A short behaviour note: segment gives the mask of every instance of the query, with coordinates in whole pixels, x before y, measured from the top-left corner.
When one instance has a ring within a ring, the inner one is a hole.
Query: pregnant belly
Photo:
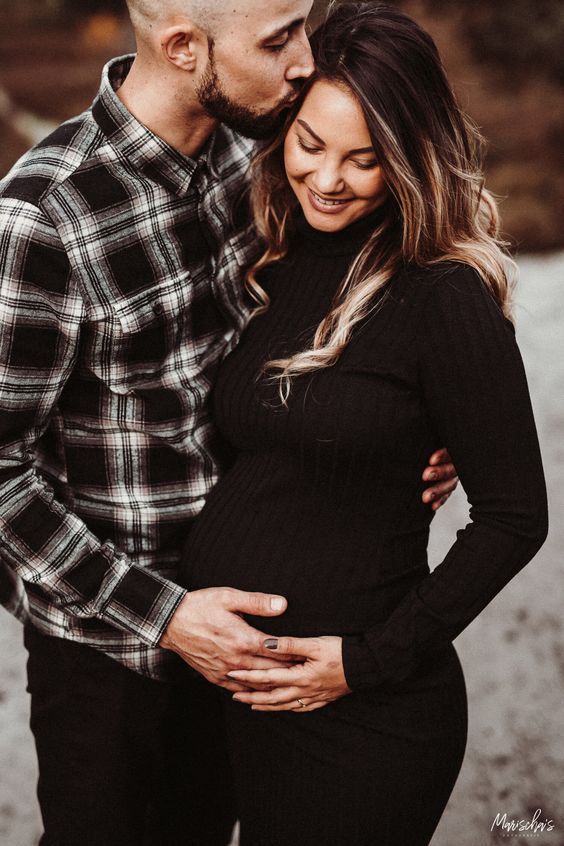
[[[203,544],[195,531],[186,549],[183,580],[188,589],[194,590],[212,587],[232,587],[240,590],[281,595],[288,599],[288,609],[283,615],[273,618],[246,618],[258,629],[276,635],[313,636],[327,634],[358,634],[368,627],[385,621],[409,590],[430,572],[425,561],[383,578],[373,554],[361,555],[359,548],[345,550],[339,545],[282,534],[278,536],[276,547],[265,550],[262,533],[247,533],[244,542],[234,543],[234,538],[215,534],[209,544]]]
[[[371,502],[369,511],[331,498],[323,487],[320,491],[308,483],[285,461],[275,462],[256,454],[242,454],[232,468],[211,492],[204,508],[192,527],[183,558],[183,583],[190,589],[227,586],[246,591],[255,591],[283,595],[288,601],[288,609],[281,617],[253,620],[256,626],[273,634],[292,633],[297,636],[356,633],[386,620],[407,592],[428,573],[426,554],[428,522],[408,521],[410,533],[392,537],[388,500]]]

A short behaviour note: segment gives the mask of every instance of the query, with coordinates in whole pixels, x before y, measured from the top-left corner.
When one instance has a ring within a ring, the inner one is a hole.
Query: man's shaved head
[[[304,80],[313,70],[313,61],[305,26],[313,0],[176,0],[126,0],[137,38],[138,52],[129,75],[124,84],[126,97],[132,89],[143,93],[144,101],[151,104],[151,109],[158,112],[163,102],[169,102],[172,115],[181,113],[185,102],[187,124],[197,119],[226,124],[237,132],[255,138],[268,136],[281,125],[285,112],[295,99]],[[148,95],[148,91],[153,92],[154,103]]]
[[[212,37],[225,14],[227,10],[226,0],[126,0],[132,22],[136,33],[140,35],[176,16],[186,16],[201,29]]]

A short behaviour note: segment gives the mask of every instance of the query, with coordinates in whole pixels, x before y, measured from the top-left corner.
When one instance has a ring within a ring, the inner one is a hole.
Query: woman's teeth
[[[324,199],[314,192],[312,190],[312,193],[320,204],[330,206],[340,205],[349,202],[349,199],[339,200],[328,200]]]

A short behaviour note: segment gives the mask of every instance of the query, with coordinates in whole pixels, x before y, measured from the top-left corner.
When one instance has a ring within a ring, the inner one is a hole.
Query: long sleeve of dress
[[[425,403],[441,444],[448,448],[470,503],[470,523],[457,533],[457,539],[442,562],[402,599],[386,623],[364,633],[363,637],[344,637],[343,658],[346,677],[352,690],[373,687],[383,683],[400,681],[407,677],[421,655],[452,641],[532,558],[541,546],[547,534],[547,499],[539,446],[524,369],[511,324],[504,317],[475,270],[460,264],[453,273],[433,281],[428,298],[418,317],[417,339],[421,386]]]

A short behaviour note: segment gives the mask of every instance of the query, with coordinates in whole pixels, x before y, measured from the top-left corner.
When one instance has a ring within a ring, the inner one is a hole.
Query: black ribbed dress
[[[229,742],[239,791],[242,846],[420,846],[429,842],[456,780],[466,743],[466,698],[463,674],[451,641],[534,555],[546,535],[546,497],[541,460],[525,375],[512,326],[502,315],[477,273],[463,264],[443,263],[431,270],[406,269],[388,284],[378,308],[355,329],[351,342],[335,366],[294,379],[287,409],[281,406],[276,389],[259,376],[264,361],[305,348],[352,261],[378,220],[379,211],[336,234],[319,233],[298,214],[288,256],[263,272],[260,281],[272,300],[268,313],[252,321],[239,347],[223,363],[213,397],[215,419],[235,455],[192,530],[184,556],[187,587],[228,586],[285,595],[290,607],[279,619],[248,618],[258,629],[277,635],[342,635],[345,674],[353,693],[311,714],[253,712],[224,694]],[[421,502],[423,470],[433,449],[448,446],[471,504],[470,520],[442,562],[430,574],[426,553],[432,510]]]

